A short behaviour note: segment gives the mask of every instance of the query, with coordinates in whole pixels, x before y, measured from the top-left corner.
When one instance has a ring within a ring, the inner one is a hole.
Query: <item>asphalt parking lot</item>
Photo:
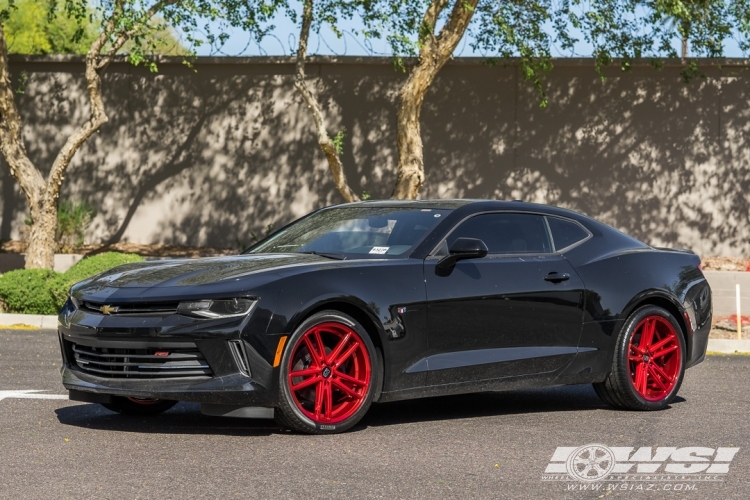
[[[750,489],[750,356],[711,356],[703,364],[689,370],[678,400],[666,412],[646,413],[614,411],[603,405],[589,386],[571,386],[544,390],[447,397],[377,405],[352,432],[334,436],[311,436],[292,434],[273,425],[272,421],[231,419],[202,416],[197,404],[182,403],[157,418],[123,417],[96,405],[57,399],[17,398],[20,390],[45,391],[33,394],[65,395],[59,380],[60,355],[54,331],[0,331],[0,498],[521,498],[680,498],[748,498]],[[663,481],[600,481],[592,484],[569,481],[542,481],[542,477],[557,447],[575,447],[597,442],[608,447],[709,447],[740,447],[722,480],[700,481],[690,474]]]

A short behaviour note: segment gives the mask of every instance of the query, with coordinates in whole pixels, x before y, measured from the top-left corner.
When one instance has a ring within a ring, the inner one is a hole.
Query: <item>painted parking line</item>
[[[67,400],[69,395],[51,394],[39,394],[46,391],[38,390],[8,390],[4,391],[0,390],[0,401],[7,398],[30,399],[48,399]]]

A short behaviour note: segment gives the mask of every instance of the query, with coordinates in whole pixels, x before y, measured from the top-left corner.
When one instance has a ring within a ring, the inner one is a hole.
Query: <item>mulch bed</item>
[[[729,257],[707,257],[702,260],[702,269],[705,271],[746,271],[750,272],[750,259]]]

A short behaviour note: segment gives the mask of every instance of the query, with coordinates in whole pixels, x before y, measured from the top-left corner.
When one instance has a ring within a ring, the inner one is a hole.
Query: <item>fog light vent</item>
[[[230,352],[232,353],[235,363],[243,375],[250,377],[251,375],[250,369],[248,361],[244,344],[241,340],[232,340],[228,342]]]

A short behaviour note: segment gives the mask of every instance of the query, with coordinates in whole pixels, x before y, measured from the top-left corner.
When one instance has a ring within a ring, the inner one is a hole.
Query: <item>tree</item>
[[[171,27],[179,29],[191,46],[198,46],[203,40],[196,34],[199,18],[231,18],[239,5],[231,0],[215,3],[208,0],[102,0],[93,15],[86,0],[63,0],[48,4],[47,21],[52,22],[58,15],[74,21],[77,27],[71,43],[79,43],[84,39],[87,24],[93,17],[100,20],[97,36],[92,38],[85,55],[85,77],[89,107],[89,118],[77,127],[69,136],[53,161],[47,176],[28,157],[22,135],[22,119],[16,105],[8,66],[6,28],[18,6],[11,1],[0,13],[0,151],[26,198],[32,223],[26,257],[26,268],[53,268],[56,243],[55,238],[60,190],[71,161],[78,150],[108,119],[102,96],[102,75],[112,61],[128,44],[128,61],[134,64],[147,64],[152,71],[156,71],[156,64],[147,57],[157,51],[163,39],[161,35]],[[245,26],[252,30],[254,16],[249,16]],[[208,41],[216,39],[209,33]]]
[[[332,140],[326,128],[323,113],[317,98],[307,85],[305,70],[308,40],[311,27],[317,19],[316,26],[320,27],[320,17],[324,18],[336,32],[336,21],[340,15],[352,15],[352,2],[332,0],[324,0],[315,5],[313,0],[303,0],[303,10],[300,19],[300,31],[296,59],[294,85],[303,98],[312,115],[316,130],[318,145],[321,151],[325,154],[334,183],[341,196],[348,202],[359,201],[359,197],[351,188],[348,183],[341,158],[343,135],[343,130]],[[287,7],[287,11],[295,18],[294,12]]]
[[[658,57],[674,57],[674,24],[685,41],[685,53],[689,39],[696,54],[715,56],[722,52],[722,42],[730,35],[732,26],[743,33],[750,31],[750,1],[684,0],[600,0],[596,2],[581,0],[515,0],[498,2],[493,0],[440,0],[400,2],[393,0],[388,4],[391,10],[381,14],[380,21],[389,27],[391,45],[400,65],[402,56],[416,56],[416,62],[407,68],[408,77],[401,90],[398,114],[398,159],[397,176],[392,198],[416,198],[425,179],[420,124],[420,112],[426,93],[440,70],[449,59],[466,33],[471,32],[473,48],[489,54],[488,61],[494,64],[500,59],[512,59],[519,65],[521,75],[537,89],[542,107],[547,104],[543,81],[552,68],[551,48],[554,42],[559,48],[572,54],[581,38],[591,48],[597,72],[604,79],[603,68],[616,60],[624,72],[630,70],[632,59],[651,58],[655,66],[659,67]],[[693,65],[686,69],[686,75],[694,69]],[[749,45],[746,37],[742,43]]]

